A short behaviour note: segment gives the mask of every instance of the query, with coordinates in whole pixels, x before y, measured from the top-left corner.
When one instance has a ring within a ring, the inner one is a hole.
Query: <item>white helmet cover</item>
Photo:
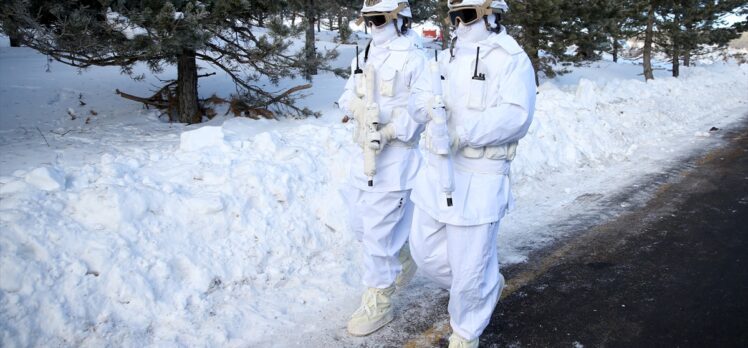
[[[398,15],[405,17],[412,18],[410,7],[407,0],[365,0],[361,11],[362,13],[373,12],[389,12],[395,10],[401,3],[405,3],[406,7],[401,10]]]
[[[465,7],[480,7],[484,6],[489,0],[449,0],[448,4],[448,8],[451,9]],[[508,6],[504,0],[490,0],[490,5],[489,7],[497,12],[504,13],[508,12]]]

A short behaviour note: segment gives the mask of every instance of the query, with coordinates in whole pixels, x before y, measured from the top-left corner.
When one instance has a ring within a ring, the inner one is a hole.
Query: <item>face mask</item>
[[[479,20],[469,25],[465,25],[460,22],[455,32],[455,33],[459,40],[465,42],[477,42],[482,40],[486,38],[490,33],[486,28],[483,20]]]
[[[386,43],[398,36],[397,31],[394,24],[390,23],[379,28],[375,27],[371,28],[372,35],[372,39],[375,45],[381,45]],[[398,18],[397,23],[398,27],[402,25],[402,19]]]

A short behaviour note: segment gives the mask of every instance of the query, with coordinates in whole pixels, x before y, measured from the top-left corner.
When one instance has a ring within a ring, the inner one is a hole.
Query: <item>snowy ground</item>
[[[112,68],[97,68],[82,72],[53,62],[46,73],[47,58],[27,49],[0,47],[0,302],[0,339],[3,346],[274,346],[305,345],[309,338],[334,345],[360,295],[358,246],[347,226],[347,210],[339,193],[347,178],[347,159],[353,149],[350,125],[339,123],[343,115],[333,106],[345,81],[328,74],[320,75],[304,104],[324,113],[320,119],[267,121],[220,117],[198,126],[168,124],[153,111],[114,95],[115,88],[137,95],[147,95],[161,83],[153,77],[137,83]],[[668,78],[669,71],[657,70],[657,79],[644,84],[639,65],[602,61],[541,84],[535,120],[528,136],[521,142],[512,173],[519,205],[503,222],[498,246],[503,265],[525,261],[528,253],[562,236],[547,226],[588,209],[589,205],[651,173],[657,173],[681,156],[711,144],[710,127],[727,128],[748,114],[748,66],[721,62],[684,69],[681,79]],[[200,80],[200,94],[228,96],[234,86],[221,74]],[[344,45],[338,64],[353,57],[353,45]],[[159,78],[174,78],[174,69],[167,69]],[[284,81],[289,87],[299,81]]]

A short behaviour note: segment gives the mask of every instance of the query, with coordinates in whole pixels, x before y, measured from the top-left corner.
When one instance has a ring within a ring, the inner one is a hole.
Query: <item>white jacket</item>
[[[456,41],[453,58],[448,50],[441,52],[439,60],[441,73],[444,77],[443,94],[449,117],[448,125],[453,136],[457,136],[466,147],[452,155],[455,179],[455,188],[452,207],[448,207],[438,184],[439,174],[432,161],[420,171],[411,198],[416,205],[441,222],[456,225],[466,226],[484,224],[500,220],[513,203],[510,187],[509,175],[512,155],[507,161],[507,145],[516,142],[526,134],[533,118],[536,90],[534,71],[530,60],[517,42],[503,31],[499,34],[491,33],[486,39],[473,43]],[[477,73],[486,75],[483,82],[474,82],[476,49],[479,45],[481,50]],[[481,103],[470,105],[471,94],[482,92]]]
[[[423,126],[413,119],[426,119],[426,111],[431,95],[431,88],[424,55],[414,45],[410,37],[400,36],[378,47],[372,42],[369,49],[368,60],[364,61],[365,52],[360,52],[359,65],[362,70],[368,63],[375,66],[377,76],[375,86],[374,100],[380,106],[380,128],[389,123],[394,125],[396,133],[396,140],[387,145],[377,157],[376,170],[373,187],[367,186],[368,177],[364,175],[363,156],[360,151],[351,160],[350,179],[353,186],[362,190],[373,192],[386,192],[410,189],[421,162],[421,156],[417,148]],[[339,107],[351,117],[353,112],[347,109],[350,99],[356,97],[354,75],[355,57],[351,64],[351,76],[346,83],[345,90],[338,101]],[[388,80],[395,89],[392,96],[381,95],[381,86]]]

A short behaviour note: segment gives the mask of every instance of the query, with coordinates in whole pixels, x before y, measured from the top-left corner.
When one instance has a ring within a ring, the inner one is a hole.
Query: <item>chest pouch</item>
[[[387,67],[389,68],[384,68],[380,76],[380,80],[379,87],[381,96],[389,97],[393,97],[396,92],[396,84],[397,70]]]
[[[485,109],[486,89],[486,82],[484,73],[473,77],[470,81],[468,95],[469,93],[467,105],[469,109],[477,110],[481,111]]]

